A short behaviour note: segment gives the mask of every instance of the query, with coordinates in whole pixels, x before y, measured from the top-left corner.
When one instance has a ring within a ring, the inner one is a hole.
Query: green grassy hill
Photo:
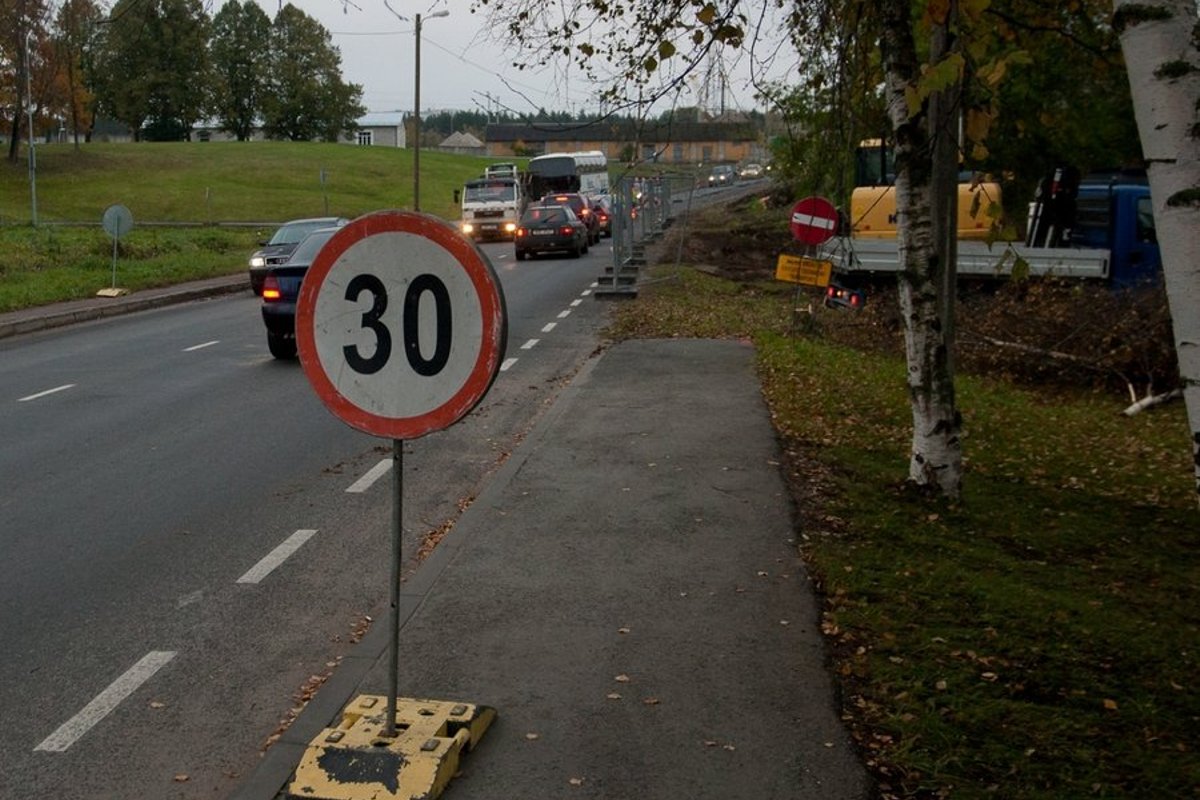
[[[375,210],[413,207],[412,150],[319,143],[266,142],[192,143],[118,143],[39,146],[36,150],[37,228],[31,226],[31,196],[26,151],[18,163],[0,163],[0,312],[89,296],[113,284],[133,290],[246,271],[248,254],[284,220],[334,214],[353,218]],[[478,176],[492,159],[421,151],[421,210],[453,221],[460,215],[452,195],[467,180]],[[114,280],[113,243],[99,225],[106,208],[120,202],[132,212],[135,228],[119,242]]]
[[[268,142],[184,143],[86,143],[78,150],[70,143],[36,147],[38,224],[60,222],[99,223],[105,208],[117,202],[127,206],[137,222],[215,223],[220,222],[275,222],[300,217],[330,214],[352,217],[383,208],[412,208],[413,183],[412,150],[319,143]],[[421,151],[421,210],[451,219],[458,217],[452,191],[479,174],[491,159]],[[31,196],[26,152],[22,150],[20,162],[0,164],[0,223],[4,226],[31,222]]]

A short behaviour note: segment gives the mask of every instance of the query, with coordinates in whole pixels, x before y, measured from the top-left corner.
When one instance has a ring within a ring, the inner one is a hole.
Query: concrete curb
[[[0,314],[0,339],[120,315],[249,290],[249,276],[242,275],[196,282],[160,289],[148,290],[116,298],[97,297]]]

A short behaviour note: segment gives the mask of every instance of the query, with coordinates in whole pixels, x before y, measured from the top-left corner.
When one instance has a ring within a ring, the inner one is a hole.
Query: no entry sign
[[[838,217],[836,209],[831,202],[824,198],[812,196],[802,199],[792,208],[790,227],[794,238],[804,244],[817,245],[824,243],[836,233]]]
[[[326,407],[346,423],[369,434],[396,439],[411,439],[453,425],[480,401],[497,375],[506,340],[506,316],[502,291],[492,268],[480,251],[445,221],[416,212],[384,211],[358,218],[339,230],[323,248],[305,276],[297,306],[296,332],[299,355],[307,377]]]

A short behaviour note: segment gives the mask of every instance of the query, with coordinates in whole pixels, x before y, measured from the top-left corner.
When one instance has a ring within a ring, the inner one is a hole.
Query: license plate
[[[535,230],[537,229],[531,231],[531,235],[536,236],[549,236],[554,234],[555,232],[551,230]]]

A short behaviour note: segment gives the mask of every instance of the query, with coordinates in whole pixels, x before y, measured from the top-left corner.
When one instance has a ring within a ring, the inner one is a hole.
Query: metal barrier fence
[[[679,212],[685,213],[690,207],[694,181],[691,177],[666,176],[634,177],[630,176],[617,181],[611,192],[612,204],[612,263],[598,279],[600,295],[619,295],[636,296],[639,267],[646,265],[645,248],[647,244],[660,238]],[[685,204],[686,208],[677,210],[676,206]]]

